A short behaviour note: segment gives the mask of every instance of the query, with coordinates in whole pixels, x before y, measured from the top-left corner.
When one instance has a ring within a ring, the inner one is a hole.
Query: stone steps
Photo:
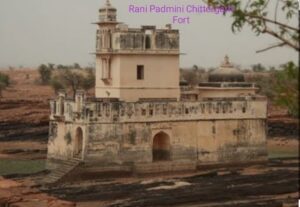
[[[73,159],[61,161],[59,162],[59,166],[55,169],[51,171],[47,176],[42,179],[38,181],[35,181],[41,184],[50,184],[58,182],[61,179],[75,168],[82,162],[81,160],[74,158]]]

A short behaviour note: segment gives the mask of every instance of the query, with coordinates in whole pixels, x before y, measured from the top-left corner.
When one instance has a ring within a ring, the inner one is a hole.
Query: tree
[[[40,76],[42,84],[48,84],[51,79],[52,73],[53,68],[52,70],[52,68],[45,65],[46,64],[41,64],[43,65],[40,65],[38,69]]]
[[[258,50],[257,52],[263,52],[273,48],[278,47],[287,46],[294,49],[299,52],[300,51],[298,42],[299,38],[299,28],[296,26],[290,25],[289,20],[298,14],[298,0],[276,0],[276,2],[274,14],[268,10],[270,3],[274,1],[266,0],[222,0],[202,0],[210,6],[217,8],[224,7],[231,7],[234,9],[231,14],[233,18],[233,22],[231,27],[233,32],[241,31],[242,28],[246,25],[250,26],[253,32],[258,36],[262,34],[267,34],[271,36],[277,40],[276,43],[266,48]],[[278,19],[283,15],[289,23],[286,23]],[[229,12],[224,11],[224,15],[228,14]]]
[[[4,90],[9,86],[10,82],[9,76],[5,74],[1,73],[0,74],[0,99],[2,96],[2,91]]]
[[[299,91],[298,93],[299,82],[298,78],[299,73],[299,69],[292,61],[288,63],[281,66],[282,70],[278,71],[276,71],[276,81],[274,85],[274,88],[276,92],[275,100],[277,104],[282,106],[287,107],[289,114],[294,117],[298,117],[299,113]]]
[[[182,78],[187,81],[189,85],[194,86],[196,86],[198,83],[197,74],[196,76],[195,70],[187,69],[183,69],[181,73]]]
[[[62,82],[65,86],[67,88],[71,88],[73,95],[74,98],[77,90],[81,88],[82,87],[80,87],[82,83],[84,78],[82,74],[79,74],[79,73],[75,71],[71,71],[70,69],[67,69],[62,72]]]
[[[82,84],[82,88],[87,91],[88,90],[94,87],[95,85],[95,73],[94,69],[87,69],[87,75],[83,80]]]
[[[266,70],[266,68],[261,64],[260,63],[250,66],[252,67],[252,71],[255,72],[265,72]]]
[[[75,68],[73,69],[81,69],[81,67],[78,63],[74,63],[73,67]]]
[[[64,89],[64,86],[60,80],[59,82],[59,78],[57,76],[53,78],[52,78],[50,82],[51,87],[53,88],[56,94],[57,94],[59,90]]]

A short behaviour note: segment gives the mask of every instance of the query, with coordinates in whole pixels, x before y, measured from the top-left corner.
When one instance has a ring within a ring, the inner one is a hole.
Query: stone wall
[[[60,98],[51,102],[51,114],[50,135],[48,147],[48,158],[65,159],[74,157],[74,153],[78,150],[78,128],[82,131],[81,153],[79,157],[87,163],[105,166],[153,163],[156,152],[161,152],[162,161],[192,161],[200,163],[218,163],[252,161],[265,159],[267,155],[266,148],[266,99],[249,98],[228,100],[205,100],[197,102],[139,102],[131,103],[119,102],[87,101],[80,94],[73,101]]]
[[[104,165],[111,164],[138,163],[152,163],[153,159],[153,140],[156,135],[162,132],[166,134],[170,137],[170,148],[171,160],[178,161],[197,160],[204,163],[213,162],[226,162],[256,160],[266,157],[265,120],[217,120],[215,121],[200,121],[178,122],[146,123],[126,123],[104,124],[97,124],[89,125],[88,129],[89,133],[89,141],[86,158],[87,162],[99,162]]]

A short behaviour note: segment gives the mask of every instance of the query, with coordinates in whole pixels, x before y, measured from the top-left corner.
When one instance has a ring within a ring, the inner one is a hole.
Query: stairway
[[[59,167],[53,170],[42,179],[39,181],[37,181],[38,183],[43,184],[50,184],[58,182],[58,181],[70,172],[79,165],[82,161],[82,160],[74,158],[73,159],[65,160],[59,162]]]

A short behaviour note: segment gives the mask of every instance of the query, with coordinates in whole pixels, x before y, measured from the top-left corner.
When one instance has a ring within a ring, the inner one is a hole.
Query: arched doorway
[[[162,132],[160,132],[156,134],[153,139],[153,146],[152,150],[153,162],[162,161],[167,161],[171,159],[171,153],[170,138],[167,133]]]
[[[82,157],[83,143],[83,133],[81,128],[79,126],[76,130],[75,141],[74,152],[74,156],[77,157],[81,158]]]

